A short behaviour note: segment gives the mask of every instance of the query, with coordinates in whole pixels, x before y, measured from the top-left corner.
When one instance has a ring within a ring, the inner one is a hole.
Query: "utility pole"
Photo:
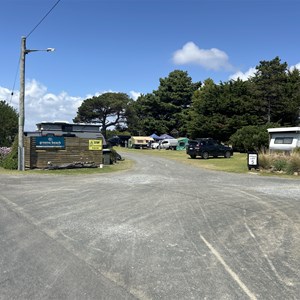
[[[20,88],[19,105],[18,138],[18,170],[20,171],[24,171],[25,169],[25,162],[24,139],[24,134],[25,112],[25,103],[24,105],[25,99],[25,57],[27,53],[41,51],[52,52],[56,49],[52,48],[42,49],[36,49],[32,50],[26,49],[26,37],[23,36],[21,40],[21,46],[20,69]]]
[[[22,37],[21,42],[21,47],[20,68],[20,88],[19,103],[18,136],[18,169],[19,171],[23,171],[25,170],[24,153],[24,128],[25,108],[24,104],[25,94],[25,66],[26,44],[26,37]]]

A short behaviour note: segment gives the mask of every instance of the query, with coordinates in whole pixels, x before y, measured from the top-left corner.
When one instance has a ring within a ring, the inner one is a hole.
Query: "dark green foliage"
[[[189,112],[190,116],[187,123],[188,133],[191,138],[204,137],[211,137],[223,141],[228,141],[231,135],[244,126],[250,125],[259,124],[259,120],[253,111],[253,105],[251,105],[251,89],[249,83],[239,80],[226,83],[216,84],[210,79],[209,79],[204,82],[204,86],[194,93],[192,105]]]
[[[265,122],[277,122],[281,125],[294,125],[299,114],[299,88],[295,87],[299,85],[299,72],[295,71],[291,73],[288,72],[287,63],[281,63],[279,57],[277,57],[270,61],[261,61],[259,65],[256,67],[257,71],[255,75],[251,80],[253,84],[253,97],[256,102],[256,107],[257,115]]]
[[[18,132],[18,115],[15,109],[10,106],[9,104],[4,101],[0,101],[0,147],[10,147],[14,139]]]
[[[106,138],[106,129],[112,126],[121,126],[126,123],[127,118],[131,110],[130,104],[133,100],[129,98],[127,94],[121,93],[106,93],[84,100],[78,110],[77,115],[73,121],[77,123],[81,122],[92,123],[101,123],[101,129],[102,133]]]
[[[176,70],[171,72],[168,77],[160,79],[160,85],[156,91],[151,94],[141,95],[135,103],[134,108],[136,113],[136,117],[135,121],[131,123],[129,127],[131,132],[149,135],[154,132],[158,134],[169,133],[174,130],[178,131],[178,134],[182,136],[186,135],[186,122],[188,113],[187,113],[192,101],[193,93],[201,86],[201,82],[192,83],[192,79],[188,76],[187,72]]]
[[[273,127],[278,127],[278,124],[266,124],[268,125],[254,126],[246,126],[239,129],[231,136],[230,141],[235,151],[239,151],[244,152],[252,150],[260,151],[264,149],[268,148],[269,142],[269,137],[267,129]]]
[[[2,163],[2,167],[6,169],[17,170],[18,168],[18,140],[17,135],[13,143],[12,147],[11,152],[7,155]]]

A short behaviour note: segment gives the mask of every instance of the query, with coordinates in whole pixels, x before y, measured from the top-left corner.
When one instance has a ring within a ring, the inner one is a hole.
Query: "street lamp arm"
[[[27,54],[31,52],[35,52],[42,51],[51,52],[55,51],[55,48],[49,48],[45,49],[35,49],[29,50],[31,49],[26,49],[25,48],[24,53]]]

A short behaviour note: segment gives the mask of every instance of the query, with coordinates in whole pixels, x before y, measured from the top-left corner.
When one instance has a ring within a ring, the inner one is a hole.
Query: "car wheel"
[[[226,151],[224,155],[225,158],[230,158],[231,156],[231,155],[230,151]]]
[[[191,158],[194,159],[196,158],[196,155],[190,155]]]
[[[209,157],[209,153],[207,152],[203,152],[202,155],[203,160],[204,159],[208,159]]]

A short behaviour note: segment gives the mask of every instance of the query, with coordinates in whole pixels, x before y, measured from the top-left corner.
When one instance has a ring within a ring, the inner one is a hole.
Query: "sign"
[[[102,150],[102,140],[89,140],[89,150]]]
[[[36,137],[36,148],[65,148],[65,141],[64,137],[47,136],[43,136],[41,137]]]
[[[258,165],[258,158],[257,154],[248,154],[248,164],[251,165],[255,166]]]

